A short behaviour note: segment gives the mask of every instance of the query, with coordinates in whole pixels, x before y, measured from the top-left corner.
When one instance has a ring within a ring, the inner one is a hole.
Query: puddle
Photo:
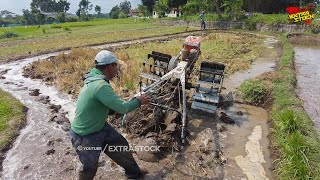
[[[239,87],[244,80],[247,80],[258,76],[266,72],[269,72],[274,70],[276,61],[277,61],[277,52],[275,48],[276,43],[278,42],[275,38],[271,36],[267,36],[267,39],[264,40],[264,45],[265,47],[262,52],[262,56],[259,58],[253,61],[252,65],[250,69],[245,71],[240,71],[233,74],[226,78],[224,82],[224,87],[225,87],[227,92],[228,92]]]
[[[225,171],[227,175],[228,179],[252,179],[251,177],[257,173],[262,176],[256,176],[253,179],[266,179],[261,177],[266,177],[269,179],[274,179],[273,174],[271,170],[272,165],[272,161],[270,157],[268,134],[269,134],[269,127],[267,123],[268,117],[267,111],[262,108],[257,107],[248,105],[240,104],[235,104],[226,110],[226,114],[231,118],[236,121],[236,125],[226,125],[227,130],[224,137],[221,143],[226,156],[230,158],[227,166],[225,166]],[[239,115],[238,111],[242,111],[242,115]],[[252,166],[255,169],[251,169]]]
[[[297,73],[297,93],[299,97],[303,102],[303,106],[308,115],[312,119],[317,130],[320,131],[320,58],[319,60],[320,54],[320,48],[302,47],[294,47],[295,53],[295,66]]]

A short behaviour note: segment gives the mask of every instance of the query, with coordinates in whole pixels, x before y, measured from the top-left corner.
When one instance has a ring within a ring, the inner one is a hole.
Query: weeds
[[[5,31],[1,36],[0,34],[0,39],[11,38],[20,36],[19,35],[19,34],[15,32],[11,31]]]
[[[60,25],[52,25],[51,28],[57,28],[58,29],[63,27]]]
[[[315,34],[319,34],[320,32],[320,25],[317,25],[313,24],[315,25],[310,25],[311,32]]]
[[[71,28],[69,27],[64,27],[64,30],[69,31],[71,31]]]
[[[23,112],[24,107],[19,101],[15,99],[8,93],[7,93],[0,89],[0,154],[1,156],[1,151],[8,146],[12,139],[16,134],[16,131],[21,127],[22,123],[24,120],[25,115]]]
[[[242,83],[240,87],[240,90],[243,95],[244,100],[249,103],[252,104],[263,104],[266,97],[268,93],[264,83],[262,81],[258,80],[250,79],[252,80],[247,80]]]
[[[283,53],[278,65],[282,79],[281,81],[273,81],[273,89],[272,94],[274,99],[271,113],[271,117],[273,129],[272,128],[273,147],[279,150],[279,156],[276,165],[276,172],[280,179],[320,179],[320,141],[318,133],[315,130],[310,119],[302,107],[301,102],[297,97],[295,90],[295,71],[293,67],[293,62],[294,54],[292,45],[288,43],[287,38],[283,35],[281,35],[280,40],[283,47]]]

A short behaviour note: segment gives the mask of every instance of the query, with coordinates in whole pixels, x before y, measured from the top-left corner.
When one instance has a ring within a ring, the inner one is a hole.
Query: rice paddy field
[[[16,34],[9,38],[4,38],[0,39],[0,62],[4,62],[10,60],[26,56],[26,55],[30,56],[78,47],[101,44],[105,43],[136,39],[147,37],[151,37],[182,32],[186,31],[186,27],[176,27],[153,24],[151,20],[147,20],[139,19],[138,21],[134,21],[134,19],[123,19],[119,20],[100,20],[84,22],[79,22],[49,25],[16,27],[12,28],[0,28],[0,34]],[[187,29],[191,30],[194,28],[189,28]]]
[[[261,38],[250,34],[230,32],[214,32],[202,37],[201,51],[202,51],[199,63],[203,60],[222,63],[226,64],[227,70],[227,75],[232,73],[250,68],[252,61],[260,56],[261,52]],[[34,66],[35,77],[42,77],[43,80],[54,80],[53,83],[59,87],[62,91],[78,93],[82,83],[82,76],[94,66],[93,61],[94,57],[98,50],[90,48],[79,48],[71,51],[71,53],[67,55],[62,54],[52,60],[40,61],[35,62],[30,66]],[[121,87],[133,90],[138,87],[139,75],[143,62],[147,59],[147,54],[156,51],[174,56],[178,54],[183,43],[183,38],[179,38],[163,42],[153,42],[140,45],[133,45],[128,47],[128,48],[116,50],[115,53],[120,60],[124,61],[127,67],[126,71],[131,73],[122,73],[119,79],[115,81],[116,85],[115,87]]]
[[[0,38],[0,63],[45,53],[71,49],[70,54],[62,54],[49,60],[37,61],[28,67],[33,76],[55,86],[60,90],[76,97],[82,85],[82,76],[95,65],[93,60],[98,50],[87,46],[90,46],[113,42],[129,41],[135,39],[173,34],[196,29],[191,27],[175,26],[167,26],[155,24],[153,20],[145,19],[120,19],[118,20],[97,20],[85,22],[80,22],[34,26],[25,26],[10,28],[0,28],[0,37],[10,36],[10,38]],[[295,73],[293,56],[294,52],[292,46],[287,40],[287,35],[272,34],[279,37],[283,52],[279,60],[275,74],[277,78],[270,80],[269,84],[272,90],[270,94],[272,100],[269,110],[270,114],[271,148],[276,149],[273,153],[276,166],[274,170],[278,179],[319,179],[319,138],[313,127],[309,118],[301,107],[301,101],[296,97],[295,88]],[[259,58],[263,49],[261,37],[247,32],[214,31],[201,34],[201,55],[198,64],[203,60],[222,63],[226,65],[227,76],[235,72],[249,69],[254,59]],[[147,59],[147,54],[156,51],[176,56],[181,48],[185,37],[134,45],[119,49],[112,49],[118,58],[125,63],[123,72],[118,79],[113,82],[116,91],[120,93],[124,89],[133,92],[138,88],[139,75],[143,62]],[[0,149],[11,142],[11,136],[1,136],[6,135],[8,130],[20,128],[11,119],[21,125],[24,119],[23,105],[7,93],[0,90],[0,136]],[[263,21],[270,25],[276,20],[283,23],[287,20],[285,16],[275,15],[266,17],[257,15],[255,22]]]

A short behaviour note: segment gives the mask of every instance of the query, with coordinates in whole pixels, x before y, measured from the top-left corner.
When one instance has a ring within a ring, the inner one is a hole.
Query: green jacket
[[[135,98],[129,101],[125,101],[120,98],[114,91],[106,78],[99,69],[93,68],[87,76],[84,82],[84,85],[81,90],[77,101],[76,110],[76,114],[74,119],[71,123],[71,129],[77,134],[83,136],[96,132],[100,131],[104,126],[106,122],[106,119],[109,113],[110,109],[121,114],[125,114],[129,112],[134,110],[140,106],[140,101]]]
[[[200,14],[200,19],[203,23],[205,20],[205,15],[204,14]]]

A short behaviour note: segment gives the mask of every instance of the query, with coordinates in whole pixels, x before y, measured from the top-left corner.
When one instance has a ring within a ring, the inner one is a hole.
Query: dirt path
[[[146,179],[274,179],[270,170],[271,162],[268,147],[268,129],[267,120],[268,116],[266,111],[260,108],[239,104],[235,104],[229,108],[221,110],[235,121],[237,125],[227,125],[219,121],[217,116],[207,116],[197,114],[188,110],[190,136],[188,138],[190,144],[181,152],[175,152],[156,163],[149,163],[137,160],[139,165],[150,172]],[[0,71],[8,70],[0,81],[0,87],[12,94],[30,108],[28,115],[28,125],[21,133],[13,147],[8,153],[3,165],[2,179],[73,179],[78,160],[66,134],[68,128],[64,114],[71,120],[74,112],[74,104],[69,97],[58,92],[55,88],[46,86],[43,82],[22,77],[22,68],[29,63],[39,58],[44,59],[57,53],[22,60],[8,64],[0,65]],[[102,155],[100,160],[98,173],[95,179],[124,179],[122,169],[108,160],[106,156]],[[147,39],[104,45],[97,48],[107,48],[134,43],[138,43],[151,40]],[[31,89],[39,89],[42,96],[30,96]],[[49,103],[62,106],[53,110]],[[233,87],[224,92],[226,94],[236,87]],[[44,96],[49,96],[50,102],[46,101]],[[131,143],[138,139],[130,139]],[[230,87],[227,80],[225,85]],[[255,73],[252,77],[260,74]]]

